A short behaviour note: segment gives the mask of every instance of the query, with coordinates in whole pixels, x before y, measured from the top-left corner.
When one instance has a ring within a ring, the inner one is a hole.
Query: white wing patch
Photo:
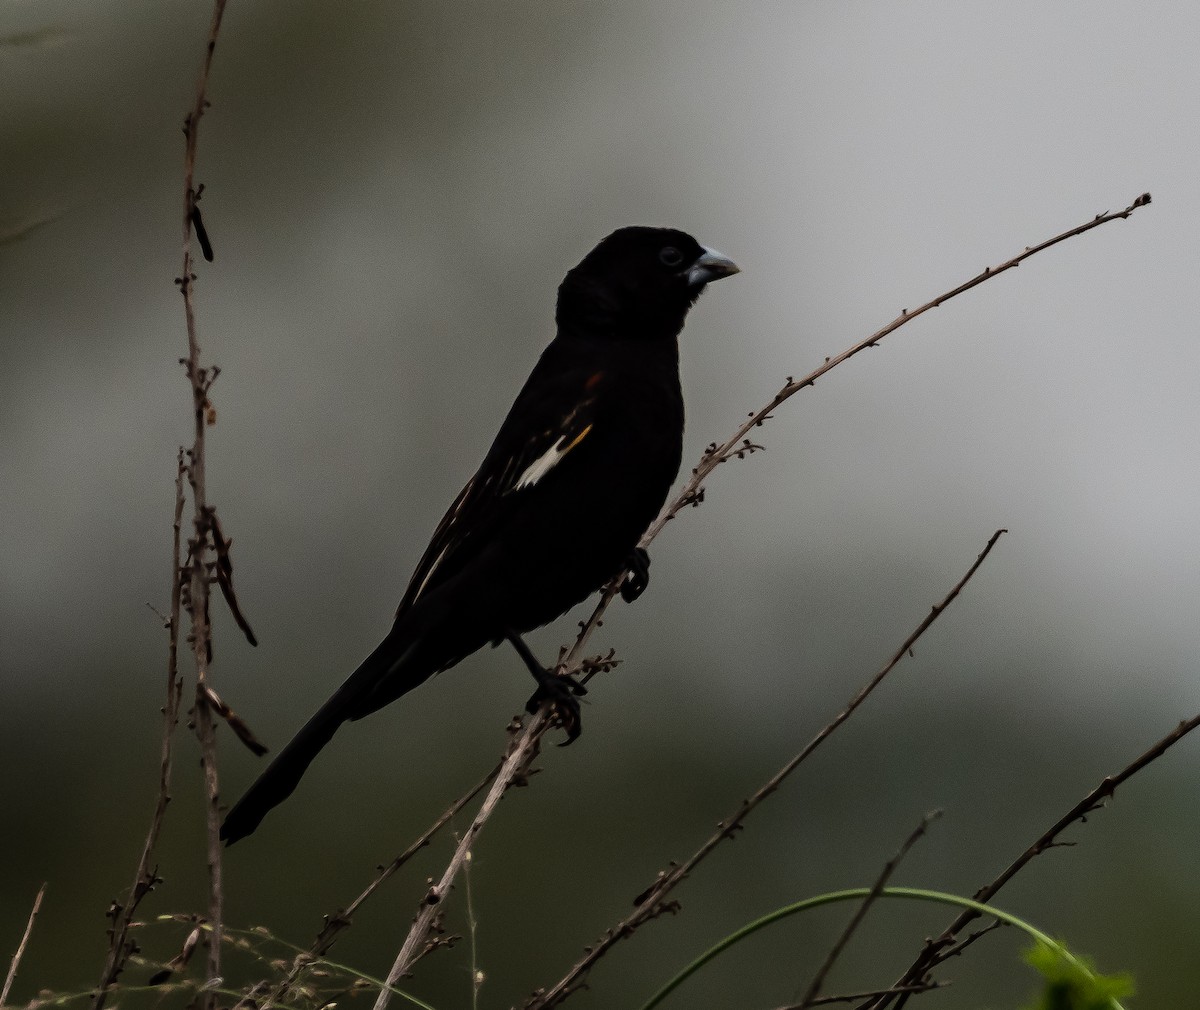
[[[514,491],[533,486],[548,473],[574,448],[585,438],[593,426],[589,424],[568,443],[567,436],[563,436],[546,452],[527,467],[517,480],[513,487]]]

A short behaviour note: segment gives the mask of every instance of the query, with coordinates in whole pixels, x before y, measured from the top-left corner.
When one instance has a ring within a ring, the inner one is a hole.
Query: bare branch
[[[109,947],[99,984],[92,1001],[92,1010],[102,1010],[111,986],[116,982],[132,949],[128,939],[128,931],[138,905],[158,882],[156,871],[150,867],[169,801],[172,775],[172,740],[177,723],[183,683],[178,674],[178,654],[183,578],[181,558],[182,520],[185,502],[183,484],[186,471],[182,447],[177,458],[172,546],[171,599],[170,615],[167,621],[168,639],[167,679],[161,738],[158,793],[149,828],[132,884],[123,904],[114,901],[110,907]]]
[[[377,998],[374,1010],[385,1010],[395,987],[425,950],[430,930],[455,879],[483,827],[511,783],[519,777],[536,756],[540,731],[549,717],[544,706],[530,720],[521,733],[514,738],[504,762],[477,814],[461,838],[447,867],[438,883],[430,888],[422,902],[421,908]]]
[[[1145,192],[1122,211],[1097,215],[1090,220],[1031,247],[995,267],[988,267],[974,277],[911,311],[904,309],[899,316],[867,337],[832,358],[826,358],[822,365],[798,380],[789,377],[784,385],[767,404],[755,411],[722,443],[709,443],[689,478],[675,498],[665,506],[640,540],[639,546],[646,549],[670,521],[684,508],[698,506],[704,499],[703,481],[722,463],[747,451],[744,445],[751,430],[764,424],[779,406],[802,389],[813,386],[816,380],[864,350],[878,346],[883,339],[920,315],[1013,268],[1039,252],[1112,221],[1128,219],[1136,209],[1151,204],[1151,195]],[[591,615],[584,623],[571,656],[576,656],[602,621],[603,616],[628,572],[623,572],[605,589]]]
[[[805,1010],[818,1004],[818,994],[830,971],[884,888],[900,862],[912,847],[925,833],[929,825],[942,814],[939,809],[925,815],[921,822],[882,869],[870,891],[859,905],[855,913],[815,974],[799,1005],[799,1010]]]
[[[22,938],[12,959],[3,987],[0,991],[0,1007],[6,1005],[10,989],[17,973],[20,962],[23,956],[45,893],[47,884],[43,883],[39,889],[30,912]]]
[[[595,963],[619,941],[630,936],[641,926],[669,910],[666,900],[669,893],[680,883],[723,841],[734,836],[750,812],[779,788],[783,781],[829,737],[866,699],[910,650],[919,638],[957,596],[982,564],[1004,531],[998,529],[963,577],[907,638],[889,661],[854,697],[843,710],[751,797],[743,801],[737,812],[717,825],[717,830],[687,861],[660,872],[654,883],[634,899],[635,910],[606,932],[559,982],[549,989],[536,992],[525,1005],[526,1010],[543,1010],[557,1005],[585,984],[586,977]]]
[[[932,982],[922,985],[899,987],[890,987],[885,989],[820,997],[806,1005],[810,1007],[822,1006],[839,1003],[855,1002],[875,997],[887,995],[897,995],[902,993],[915,994],[948,987],[950,983],[942,982]],[[802,1006],[795,1004],[776,1008],[776,1010],[803,1010]]]
[[[205,428],[216,419],[208,395],[215,373],[201,367],[194,306],[192,244],[194,222],[199,219],[196,209],[195,165],[200,122],[208,105],[207,85],[226,0],[215,0],[204,59],[196,83],[194,103],[185,121],[183,237],[183,263],[181,276],[177,280],[184,302],[188,348],[184,366],[191,386],[194,421],[194,440],[189,456],[188,474],[192,490],[194,535],[190,545],[189,588],[186,599],[191,625],[190,642],[195,663],[196,683],[194,728],[200,744],[206,803],[208,886],[208,919],[213,934],[207,938],[207,979],[220,977],[223,898],[218,777],[215,730],[207,680],[211,651],[207,550],[209,522],[206,495]],[[211,1008],[215,1003],[215,992],[205,991],[203,1006]]]
[[[1108,799],[1113,796],[1117,787],[1158,758],[1200,725],[1200,713],[1179,725],[1118,773],[1107,777],[1049,828],[994,880],[977,891],[973,897],[980,902],[989,902],[996,893],[1031,861],[1049,849],[1062,844],[1057,841],[1058,836],[1076,821],[1085,823],[1088,815],[1104,808]],[[924,982],[929,971],[967,945],[967,941],[955,945],[955,936],[980,914],[965,909],[937,939],[926,942],[921,952],[897,983],[897,988]],[[892,1002],[893,996],[887,995],[864,1004],[862,1010],[881,1010]],[[908,997],[901,994],[897,1007],[903,1006]]]
[[[463,807],[489,784],[506,765],[502,760],[488,774],[444,811],[442,815],[416,840],[402,853],[381,870],[375,880],[338,915],[331,917],[331,921],[338,920],[348,925],[350,919],[362,905],[391,876],[419,851],[428,845],[432,838],[461,811]],[[324,954],[333,943],[333,931],[328,923],[314,946],[319,949],[318,954]]]
[[[938,964],[955,957],[961,956],[968,948],[988,934],[1009,925],[1002,920],[997,919],[978,929],[973,931],[966,937],[949,948],[945,949],[938,957]]]
[[[1030,248],[996,267],[988,268],[966,282],[942,294],[911,312],[904,309],[899,317],[834,358],[830,358],[802,380],[791,379],[762,409],[751,413],[748,418],[723,444],[711,443],[677,497],[668,503],[640,540],[639,547],[646,548],[681,509],[703,501],[703,480],[721,463],[733,457],[741,457],[761,447],[747,439],[750,430],[765,423],[780,404],[862,350],[878,345],[886,336],[923,313],[1016,266],[1033,255],[1063,241],[1114,220],[1128,218],[1137,208],[1150,204],[1150,194],[1145,193],[1121,212],[1096,215],[1093,219]],[[434,891],[438,902],[444,900],[467,851],[482,825],[509,784],[505,776],[521,774],[521,768],[506,761],[482,809]],[[629,573],[621,572],[603,591],[590,617],[584,621],[572,647],[557,665],[560,674],[573,674],[581,668],[581,656],[593,632],[602,624],[603,615]],[[677,868],[666,874],[647,892],[645,908],[639,901],[638,924],[663,913],[665,893],[687,874],[685,869]],[[527,747],[532,751],[551,724],[549,705],[543,707],[525,726],[512,746],[517,751]],[[393,972],[399,967],[401,974],[410,963],[418,936],[431,921],[423,909],[396,961]],[[568,989],[555,988],[555,1003],[577,987],[580,977],[601,953],[592,953],[558,985]],[[694,858],[697,862],[736,826],[732,823],[722,825],[717,835]],[[862,701],[858,700],[809,746],[814,749]],[[626,933],[628,918],[601,943],[605,951]],[[545,996],[539,992],[529,1006],[549,1006]],[[936,606],[918,634],[941,613]],[[774,780],[765,787],[764,798],[779,785]],[[385,989],[376,1008],[382,1010],[388,999]],[[594,667],[579,679],[586,681],[597,671]],[[745,808],[735,820],[749,811]],[[865,690],[873,690],[876,681]],[[915,637],[901,651],[906,651]]]
[[[340,909],[325,917],[325,924],[308,950],[295,958],[287,976],[263,1003],[260,1010],[265,1010],[284,1001],[306,968],[329,951],[340,934],[352,924],[353,917],[362,905],[392,876],[418,852],[427,846],[435,835],[496,777],[504,766],[503,759],[484,777],[453,803],[406,849],[387,864],[380,867],[375,878],[345,909]],[[259,983],[239,1002],[238,1007],[242,1007],[257,999],[266,988],[266,983]],[[513,733],[520,729],[519,724],[514,724]]]
[[[740,458],[754,448],[762,448],[748,443],[746,437],[752,429],[762,425],[782,403],[801,390],[814,385],[816,380],[862,351],[876,346],[891,333],[924,313],[1017,266],[1025,260],[1061,242],[1084,233],[1111,221],[1128,219],[1136,209],[1151,204],[1151,195],[1145,192],[1122,211],[1097,215],[1091,220],[1057,235],[994,267],[988,267],[971,279],[923,304],[913,311],[903,310],[900,315],[868,337],[834,357],[826,359],[822,365],[799,380],[790,379],[765,406],[749,414],[748,418],[723,444],[710,444],[676,499],[666,507],[644,535],[640,545],[644,548],[683,507],[699,503],[703,496],[703,481],[717,466],[733,457]]]

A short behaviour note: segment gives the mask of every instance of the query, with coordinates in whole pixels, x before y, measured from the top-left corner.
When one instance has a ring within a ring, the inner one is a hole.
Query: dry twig
[[[522,732],[513,739],[503,764],[480,808],[460,840],[451,859],[438,883],[430,888],[422,902],[419,912],[398,954],[376,1001],[374,1010],[386,1010],[394,988],[423,953],[431,927],[458,874],[479,834],[507,789],[537,755],[541,732],[548,719],[547,709],[543,707],[531,719]]]
[[[1049,828],[996,878],[973,895],[976,901],[988,903],[998,891],[1033,859],[1047,850],[1064,844],[1057,841],[1058,836],[1076,821],[1083,823],[1089,814],[1103,809],[1108,799],[1114,795],[1116,788],[1155,760],[1200,725],[1200,713],[1179,725],[1118,773],[1107,777]],[[955,943],[955,936],[969,923],[979,917],[979,913],[965,909],[938,938],[926,942],[921,952],[895,985],[896,989],[925,984],[932,969],[967,946],[975,937],[969,937],[961,943]],[[864,1003],[861,1010],[882,1010],[898,997],[897,1009],[907,1003],[910,993],[893,994],[889,993]]]
[[[215,416],[208,396],[217,371],[201,367],[193,298],[192,242],[196,211],[197,190],[194,184],[199,125],[208,104],[206,93],[215,48],[227,0],[215,0],[203,63],[197,79],[194,102],[184,124],[185,143],[182,274],[177,280],[184,301],[188,349],[184,364],[192,393],[194,437],[188,456],[188,477],[192,489],[194,534],[189,544],[190,565],[186,603],[191,624],[190,641],[195,664],[196,682],[194,725],[200,748],[206,799],[208,885],[208,918],[213,933],[207,940],[207,976],[210,980],[220,976],[223,899],[218,776],[214,717],[209,695],[208,666],[211,656],[211,626],[209,620],[210,587],[208,566],[209,526],[206,493],[205,429]],[[204,1006],[214,1006],[215,993],[205,992]]]
[[[830,971],[886,885],[899,863],[913,846],[925,833],[931,822],[941,816],[941,810],[936,810],[926,815],[893,856],[884,866],[868,894],[859,905],[855,913],[815,974],[799,1005],[799,1010],[805,1010],[818,1004],[820,989]]]
[[[177,459],[172,547],[171,604],[168,622],[168,652],[166,698],[163,708],[158,793],[148,832],[129,893],[122,904],[114,901],[110,907],[109,947],[99,984],[92,1000],[92,1010],[102,1010],[111,986],[115,984],[133,947],[128,938],[129,927],[140,901],[153,889],[159,879],[151,864],[170,797],[172,770],[172,739],[177,722],[183,683],[178,674],[178,651],[183,576],[181,566],[181,534],[184,505],[183,483],[186,471],[182,448]]]
[[[525,1005],[526,1010],[544,1010],[557,1005],[584,985],[591,969],[617,942],[630,936],[644,924],[678,907],[666,900],[670,892],[680,883],[725,839],[732,838],[750,812],[779,788],[783,781],[827,739],[871,694],[961,591],[982,564],[1004,531],[999,529],[992,537],[965,575],[931,611],[879,672],[855,696],[843,710],[751,797],[743,801],[737,812],[717,825],[717,829],[689,859],[660,873],[654,883],[634,899],[635,910],[609,930],[593,945],[587,948],[583,956],[562,979],[549,989],[536,991]]]
[[[898,988],[892,987],[885,989],[827,996],[818,998],[806,1005],[810,1007],[823,1006],[839,1003],[855,1002],[879,996],[904,993],[915,994],[948,987],[949,983],[938,983],[934,982],[926,985]],[[776,1010],[804,1010],[803,1006],[796,1004],[792,1004],[776,1008]]]
[[[17,973],[20,962],[23,956],[45,893],[47,884],[43,883],[39,889],[31,909],[23,935],[10,963],[3,987],[0,991],[0,1008],[6,1004],[11,987]]]
[[[834,357],[828,359],[819,367],[799,380],[789,379],[768,404],[749,415],[747,420],[722,444],[711,444],[675,501],[661,513],[642,538],[641,546],[645,547],[683,507],[698,504],[704,497],[703,480],[720,464],[732,458],[740,458],[760,447],[748,442],[746,437],[753,428],[761,426],[778,406],[802,389],[814,385],[816,380],[862,351],[876,346],[895,330],[928,311],[1013,268],[1034,255],[1070,238],[1075,237],[1111,221],[1128,219],[1136,209],[1151,204],[1151,195],[1145,192],[1122,211],[1099,214],[1089,221],[1059,234],[994,267],[988,267],[974,277],[953,289],[942,294],[911,311],[904,309],[898,317],[863,340]]]
[[[253,645],[255,639],[234,597],[227,540],[221,531],[214,509],[206,503],[205,448],[206,427],[215,420],[209,392],[220,370],[201,368],[194,307],[191,242],[194,228],[202,229],[196,204],[202,188],[193,186],[199,123],[207,106],[207,85],[226,0],[215,0],[205,56],[197,79],[194,103],[184,125],[185,144],[183,238],[183,270],[176,282],[184,299],[188,352],[182,360],[192,393],[194,432],[192,447],[178,454],[173,532],[171,613],[167,623],[169,633],[167,699],[164,706],[158,798],[132,886],[123,903],[114,901],[110,907],[109,947],[100,982],[93,996],[92,1010],[101,1010],[136,945],[129,939],[129,928],[138,905],[160,880],[151,863],[170,797],[173,732],[177,722],[183,686],[177,668],[182,610],[186,608],[190,622],[188,640],[194,657],[196,678],[193,725],[200,744],[206,801],[209,914],[213,935],[208,947],[207,978],[216,978],[220,972],[222,897],[214,710],[228,721],[241,740],[258,753],[266,751],[236,714],[220,700],[207,680],[212,647],[209,607],[211,567],[241,628]],[[181,560],[185,476],[191,488],[193,505],[193,534],[188,538],[186,560]],[[200,240],[208,259],[211,251],[205,234]],[[216,559],[207,559],[210,546]]]
[[[503,759],[489,773],[455,801],[407,848],[387,864],[379,867],[376,876],[360,894],[344,908],[327,915],[323,927],[308,950],[295,958],[287,976],[261,1005],[261,1010],[266,1010],[285,1001],[305,969],[329,951],[340,934],[351,925],[356,912],[382,885],[418,852],[427,846],[435,835],[496,777],[504,766]],[[253,987],[237,1006],[244,1007],[257,1000],[266,989],[268,985],[264,982]]]

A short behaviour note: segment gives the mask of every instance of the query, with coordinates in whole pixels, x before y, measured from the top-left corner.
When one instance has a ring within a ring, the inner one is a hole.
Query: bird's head
[[[687,312],[709,282],[740,272],[734,261],[704,246],[687,233],[673,229],[634,226],[619,229],[602,240],[565,278],[559,290],[558,315],[559,328],[579,326],[605,330],[616,336],[678,336]]]

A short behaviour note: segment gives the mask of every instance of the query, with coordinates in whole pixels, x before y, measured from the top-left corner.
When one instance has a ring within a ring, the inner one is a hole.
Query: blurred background
[[[217,51],[197,169],[217,261],[198,265],[197,308],[205,362],[219,365],[208,486],[233,545],[239,596],[262,644],[251,650],[217,605],[214,685],[275,750],[380,638],[433,526],[475,466],[552,328],[555,289],[565,270],[617,225],[678,225],[736,259],[745,272],[704,295],[683,335],[687,465],[780,387],[894,317],[1023,248],[1151,190],[1153,206],[1054,249],[917,321],[788,402],[756,437],[767,449],[712,476],[704,506],[681,515],[655,544],[651,588],[635,607],[614,607],[594,644],[624,660],[590,692],[581,741],[544,754],[531,788],[510,795],[478,845],[471,874],[483,1008],[505,1008],[557,979],[671,859],[681,858],[833,715],[964,572],[996,527],[1011,529],[969,587],[875,698],[677,894],[684,907],[611,952],[572,1007],[635,1007],[690,958],[745,921],[809,894],[868,883],[927,809],[947,811],[894,881],[971,894],[1089,790],[1197,709],[1199,264],[1200,6],[1148,3],[393,3],[231,2]],[[101,968],[108,902],[128,887],[153,804],[166,638],[148,604],[168,608],[174,457],[190,433],[179,273],[182,135],[211,13],[206,2],[5,0],[0,1],[0,579],[0,810],[0,955],[7,965],[39,883],[50,887],[12,997],[93,986]],[[514,654],[484,653],[335,739],[292,798],[226,858],[228,921],[302,943],[493,762],[531,685]],[[1114,802],[1009,885],[998,902],[1114,970],[1134,971],[1145,1008],[1190,1005],[1199,982],[1200,740],[1187,741],[1120,790]],[[671,1005],[766,1008],[797,998],[849,911],[841,907],[779,926],[706,970]],[[203,827],[196,743],[182,731],[159,872],[145,916],[203,908]],[[382,976],[453,839],[443,837],[366,908],[333,956]],[[833,992],[887,983],[949,918],[944,909],[880,908],[828,984]],[[1000,933],[949,967],[954,989],[922,998],[932,1006],[1013,1007],[1035,988],[1015,935]],[[411,989],[439,1008],[471,1005],[467,942],[423,962]],[[234,800],[263,766],[222,731],[223,796]],[[532,638],[545,657],[570,638],[579,611]],[[155,926],[146,950],[169,957],[183,933]],[[447,911],[452,932],[467,926],[461,893]]]

